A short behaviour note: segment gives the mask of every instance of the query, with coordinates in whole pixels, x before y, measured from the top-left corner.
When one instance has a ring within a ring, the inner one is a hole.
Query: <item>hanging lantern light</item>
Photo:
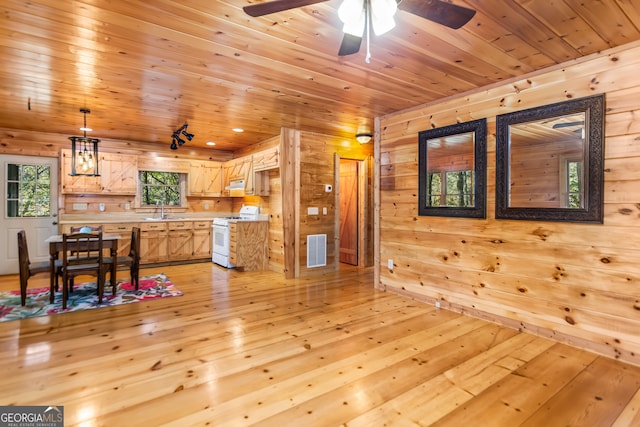
[[[100,176],[99,169],[98,144],[100,139],[87,137],[87,131],[93,130],[88,128],[86,122],[86,115],[91,111],[86,108],[79,109],[84,115],[84,126],[80,129],[84,132],[82,137],[78,136],[72,136],[68,138],[72,141],[71,176]]]

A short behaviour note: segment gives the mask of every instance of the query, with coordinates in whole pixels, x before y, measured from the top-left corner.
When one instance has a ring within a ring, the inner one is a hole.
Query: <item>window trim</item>
[[[143,172],[175,173],[179,175],[180,201],[180,205],[165,205],[165,210],[179,210],[188,208],[187,197],[187,174],[183,172],[169,171],[146,169],[139,169],[137,176],[137,188],[135,202],[136,209],[147,210],[152,209],[152,210],[156,209],[156,205],[151,205],[143,204],[143,185],[141,177]]]

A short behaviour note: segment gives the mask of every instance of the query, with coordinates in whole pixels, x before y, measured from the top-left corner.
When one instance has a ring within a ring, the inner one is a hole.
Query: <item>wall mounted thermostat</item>
[[[325,192],[332,192],[332,185],[330,184],[325,184]]]

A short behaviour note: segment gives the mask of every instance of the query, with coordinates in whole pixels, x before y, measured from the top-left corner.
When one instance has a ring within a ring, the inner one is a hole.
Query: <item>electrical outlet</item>
[[[441,304],[439,300],[436,300],[435,302],[435,306],[438,310],[439,309],[441,308]]]
[[[130,210],[130,203],[125,203],[125,210]]]
[[[388,269],[392,270],[394,267],[393,261],[392,259],[388,259]]]

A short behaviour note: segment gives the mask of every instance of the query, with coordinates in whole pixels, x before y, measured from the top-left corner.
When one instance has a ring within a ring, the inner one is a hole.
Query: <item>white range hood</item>
[[[235,180],[231,180],[228,186],[225,187],[225,190],[228,190],[231,197],[232,196],[240,197],[244,196],[245,186],[245,180],[243,179],[237,179]]]

